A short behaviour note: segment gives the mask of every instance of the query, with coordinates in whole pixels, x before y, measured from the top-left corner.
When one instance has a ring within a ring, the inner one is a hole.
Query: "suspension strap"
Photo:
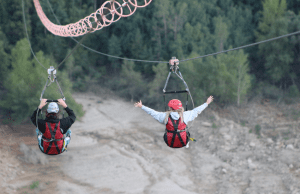
[[[166,110],[166,105],[165,94],[180,93],[187,93],[186,107],[185,109],[187,112],[188,100],[188,96],[190,96],[193,108],[194,108],[194,104],[193,99],[188,86],[183,77],[179,69],[179,60],[175,58],[177,57],[172,57],[172,58],[169,62],[170,68],[168,76],[163,89],[164,100],[165,112]],[[185,87],[185,90],[177,91],[166,91],[167,86],[172,72],[173,73],[183,82],[183,83]],[[187,126],[186,130],[187,130],[192,127],[193,121],[192,123],[189,127]]]
[[[163,91],[164,95],[164,99],[165,111],[166,111],[165,94],[180,93],[187,93],[186,110],[187,111],[188,100],[189,90],[188,86],[184,80],[180,71],[179,70],[179,60],[175,58],[177,57],[171,57],[173,58],[169,61],[170,67],[169,73],[166,81],[164,87]],[[184,84],[186,89],[185,90],[177,91],[168,91],[167,93],[166,89],[171,75],[171,73],[173,73],[182,80]],[[178,74],[177,72],[178,70]]]
[[[164,87],[163,92],[166,93],[166,88],[169,81],[170,75],[171,77],[171,72],[175,73],[179,68],[178,65],[179,65],[179,61],[180,60],[176,59],[176,57],[171,57],[173,58],[169,61],[170,69],[166,82]]]
[[[57,82],[56,83],[60,92],[62,96],[62,98],[65,102],[65,97],[59,84],[56,77],[56,68],[55,70],[53,66],[49,66],[51,67],[47,70],[48,76],[46,83],[43,89],[40,97],[40,101],[42,100],[44,93],[47,87],[49,87],[53,82]],[[38,126],[38,112],[40,111],[37,111],[36,118],[36,124],[38,129],[39,129]],[[64,113],[63,111],[63,115],[64,117]],[[41,113],[42,115],[42,110]],[[49,81],[49,85],[48,83]]]
[[[63,100],[65,100],[65,98],[60,86],[57,80],[56,75],[56,68],[55,70],[53,66],[49,66],[51,67],[47,70],[48,74],[48,77],[45,85],[41,94],[40,100],[42,100],[42,98],[47,87],[51,85],[53,82],[57,82],[56,83],[61,94]],[[49,79],[50,81],[49,85],[48,86]]]
[[[61,88],[56,78],[55,78],[57,85],[61,94],[63,98],[62,98],[65,102],[65,98]]]

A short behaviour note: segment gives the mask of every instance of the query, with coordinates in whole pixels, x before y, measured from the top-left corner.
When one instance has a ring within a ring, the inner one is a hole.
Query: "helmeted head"
[[[180,100],[176,99],[173,99],[169,101],[168,106],[174,110],[177,110],[182,108],[182,104]]]
[[[49,104],[47,109],[47,113],[58,113],[59,109],[59,107],[57,103],[53,102],[52,102],[50,103]]]

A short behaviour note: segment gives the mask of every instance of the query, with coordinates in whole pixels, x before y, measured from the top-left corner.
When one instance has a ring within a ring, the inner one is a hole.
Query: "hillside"
[[[18,127],[1,126],[1,160],[0,165],[1,187],[6,193],[39,192],[49,193],[54,190],[58,193],[173,193],[247,193],[300,193],[300,167],[299,120],[290,119],[286,117],[293,106],[280,107],[267,101],[255,101],[240,109],[233,107],[225,108],[217,112],[209,107],[195,120],[191,133],[198,141],[190,143],[190,148],[176,149],[167,148],[163,140],[164,127],[154,120],[142,110],[134,107],[132,103],[105,95],[98,96],[86,93],[73,95],[77,102],[84,105],[85,115],[81,121],[77,121],[72,127],[72,140],[67,153],[54,157],[48,157],[41,153],[35,144],[34,129],[31,125],[23,125],[22,133],[18,132]],[[33,181],[40,181],[36,189],[30,189],[30,184],[33,188]],[[21,141],[25,142],[26,146],[17,146]]]

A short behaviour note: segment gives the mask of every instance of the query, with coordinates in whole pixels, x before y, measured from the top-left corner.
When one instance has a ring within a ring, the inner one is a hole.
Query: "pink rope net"
[[[138,4],[138,0],[123,0],[122,4],[115,0],[108,1],[104,2],[102,6],[95,12],[78,21],[78,22],[65,25],[57,25],[51,22],[47,17],[43,11],[41,6],[38,0],[33,0],[37,13],[40,19],[43,24],[49,31],[55,35],[59,36],[68,37],[76,37],[81,36],[87,33],[96,31],[108,26],[114,22],[118,21],[121,17],[129,17],[135,12],[137,8],[145,7],[150,4],[152,0],[145,0],[143,5]],[[126,15],[124,13],[126,9]]]

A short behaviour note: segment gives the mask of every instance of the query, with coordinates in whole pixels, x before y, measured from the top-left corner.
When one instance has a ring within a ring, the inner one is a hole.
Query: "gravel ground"
[[[106,193],[151,194],[182,193],[186,194],[203,193],[207,194],[214,193],[246,194],[265,193],[287,193],[296,194],[300,193],[300,171],[299,132],[299,121],[285,121],[271,105],[250,105],[241,111],[232,109],[232,112],[228,111],[227,115],[234,115],[230,119],[214,112],[209,107],[195,120],[194,125],[190,132],[197,142],[190,142],[190,148],[172,149],[166,146],[163,140],[164,126],[153,119],[142,110],[134,107],[132,103],[114,98],[103,98],[90,94],[76,94],[74,96],[77,102],[82,104],[86,112],[81,121],[77,121],[72,127],[72,139],[67,152],[61,155],[45,159],[33,150],[38,150],[37,146],[22,147],[24,156],[17,157],[1,152],[0,173],[1,186],[9,191],[24,192],[21,188],[31,183],[23,182],[26,174],[27,180],[40,180],[41,184],[35,192],[44,191],[50,188],[55,193]],[[54,179],[41,180],[46,172],[45,167]],[[26,159],[26,155],[38,158],[34,160]],[[25,169],[23,163],[29,163],[33,164]],[[260,129],[254,127],[259,124]],[[8,173],[10,168],[12,172]]]

